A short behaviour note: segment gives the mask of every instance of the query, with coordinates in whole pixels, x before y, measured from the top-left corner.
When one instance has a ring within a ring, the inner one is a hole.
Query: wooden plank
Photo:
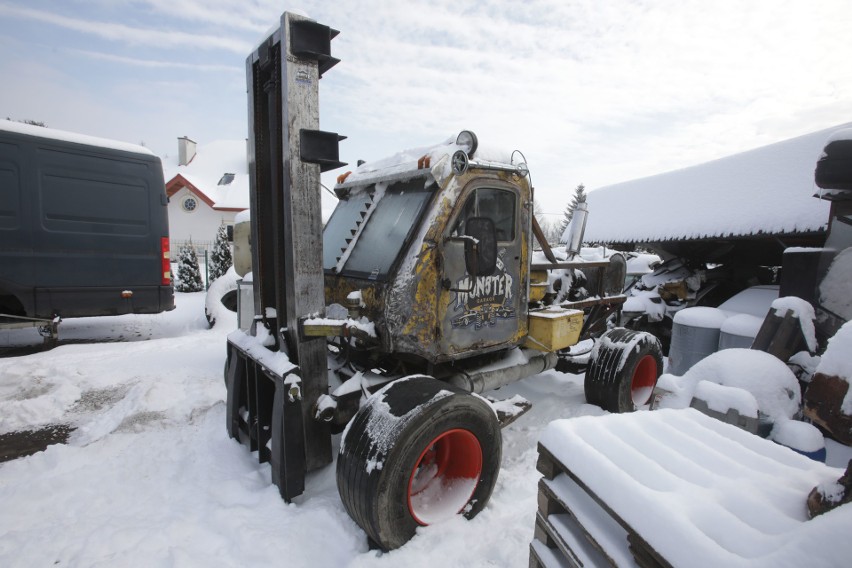
[[[764,351],[775,356],[785,362],[798,351],[808,351],[807,343],[804,337],[799,319],[792,310],[788,310],[783,317],[779,316],[777,309],[773,309],[766,317],[753,342],[751,349]]]
[[[536,468],[546,479],[552,480],[557,475],[563,471],[563,467],[549,451],[549,450],[539,442],[538,447],[538,456]]]
[[[634,533],[628,535],[628,540],[630,544],[629,548],[638,566],[642,568],[660,568],[664,566],[668,566],[668,563],[657,554],[650,545]]]
[[[538,241],[542,248],[542,251],[549,262],[553,264],[557,264],[557,260],[539,224],[534,214],[532,217],[532,227],[534,235]]]
[[[530,568],[575,568],[567,560],[557,555],[554,551],[538,540],[533,540],[530,545],[530,560],[529,564]]]
[[[563,536],[567,543],[569,538],[576,541],[574,548],[579,556],[590,561],[596,566],[631,566],[628,548],[628,533],[614,520],[598,509],[589,511],[596,506],[590,503],[591,499],[583,495],[581,489],[572,494],[559,491],[554,482],[569,480],[566,474],[562,474],[552,481],[540,480],[539,493],[546,496],[549,503],[547,509],[558,512],[551,516],[558,520],[561,528],[553,527],[558,532],[569,531],[570,535]],[[547,515],[548,523],[555,524],[550,521],[551,515]]]
[[[554,566],[565,566],[573,568],[586,568],[564,541],[547,521],[537,514],[534,534],[535,540],[545,545],[549,554],[540,556],[549,558],[542,558],[545,566],[549,567]]]

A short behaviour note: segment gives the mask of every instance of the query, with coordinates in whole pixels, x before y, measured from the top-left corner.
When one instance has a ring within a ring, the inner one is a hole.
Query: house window
[[[187,212],[191,212],[195,210],[197,205],[197,202],[195,198],[191,196],[185,198],[182,202],[182,206],[183,210]]]
[[[235,178],[235,174],[233,173],[225,173],[221,178],[218,183],[219,186],[231,184]]]

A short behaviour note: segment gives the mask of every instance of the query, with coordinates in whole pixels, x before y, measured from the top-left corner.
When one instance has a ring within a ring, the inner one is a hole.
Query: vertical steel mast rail
[[[247,59],[248,122],[249,126],[248,151],[252,223],[252,262],[255,322],[248,334],[238,331],[229,336],[226,380],[228,388],[227,421],[229,435],[257,451],[260,462],[270,461],[273,481],[286,501],[304,492],[305,473],[332,463],[329,425],[312,419],[311,414],[318,397],[328,391],[325,338],[305,337],[299,321],[324,309],[324,288],[322,263],[321,172],[344,165],[338,161],[338,134],[319,131],[318,83],[323,73],[339,61],[330,55],[330,42],[339,32],[306,18],[284,12],[279,27]],[[273,345],[259,345],[258,330],[267,329]],[[293,364],[281,366],[282,354]]]

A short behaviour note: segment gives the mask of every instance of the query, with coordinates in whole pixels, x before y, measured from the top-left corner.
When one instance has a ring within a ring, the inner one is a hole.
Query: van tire
[[[587,403],[597,405],[610,412],[617,413],[631,412],[649,402],[654,388],[663,368],[662,353],[659,341],[652,334],[620,328],[616,328],[607,332],[598,339],[592,352],[583,384]]]
[[[395,381],[373,395],[357,413],[344,432],[337,464],[337,484],[341,499],[348,513],[380,549],[389,550],[403,546],[415,533],[417,527],[435,523],[459,513],[470,519],[485,507],[494,488],[501,463],[502,440],[496,415],[490,406],[481,398],[429,377],[418,376]],[[437,507],[428,497],[441,496],[449,506]],[[448,479],[456,479],[454,483],[447,485]],[[437,469],[438,475],[428,475]]]

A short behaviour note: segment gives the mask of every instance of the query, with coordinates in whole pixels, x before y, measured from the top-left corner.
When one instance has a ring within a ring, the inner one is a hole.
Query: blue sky
[[[522,150],[528,159],[538,199],[547,213],[561,214],[578,182],[596,187],[684,167],[850,121],[852,114],[852,13],[847,0],[716,0],[533,0],[523,3],[499,0],[358,1],[176,0],[0,0],[0,116],[44,121],[51,127],[146,145],[159,155],[176,153],[176,137],[186,135],[200,143],[246,137],[245,59],[286,7],[342,31],[332,44],[332,53],[343,61],[320,82],[321,128],[349,136],[341,145],[341,160],[378,159],[402,149],[436,143],[463,129],[471,129],[490,144]]]

